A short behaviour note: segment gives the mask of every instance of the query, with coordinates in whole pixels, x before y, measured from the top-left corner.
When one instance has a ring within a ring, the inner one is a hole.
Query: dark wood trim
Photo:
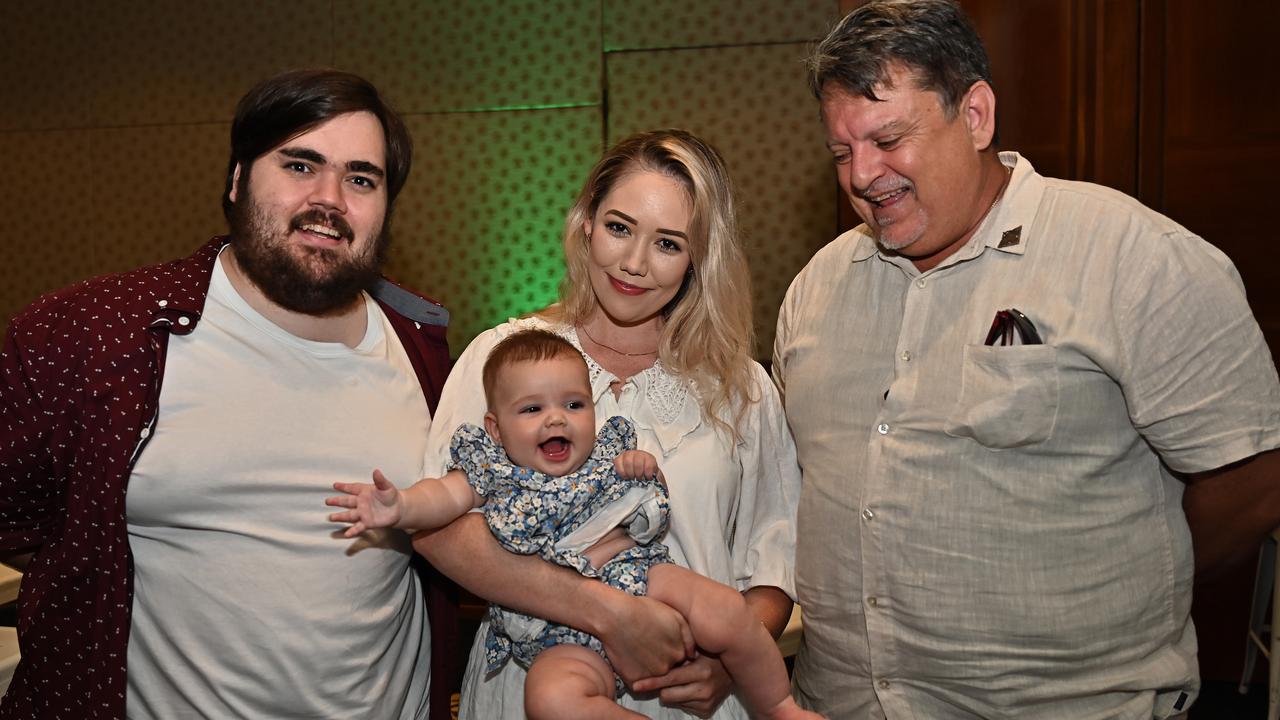
[[[1140,27],[1138,95],[1139,109],[1139,128],[1137,162],[1138,170],[1136,196],[1143,204],[1164,213],[1164,151],[1165,67],[1167,8],[1166,0],[1139,0],[1139,23]]]
[[[1105,0],[1091,0],[1094,10],[1093,33],[1095,37],[1093,55],[1098,61],[1093,64],[1097,99],[1092,115],[1092,131],[1089,135],[1090,159],[1085,179],[1111,187],[1134,196],[1138,187],[1139,128],[1139,85],[1140,21],[1138,1],[1116,2]]]
[[[1072,42],[1070,65],[1070,86],[1072,90],[1069,103],[1070,131],[1066,140],[1070,179],[1088,179],[1091,175],[1093,151],[1090,135],[1092,120],[1096,114],[1096,74],[1090,69],[1096,67],[1095,58],[1097,39],[1095,29],[1096,3],[1091,0],[1072,0],[1068,14],[1070,27],[1069,36]]]

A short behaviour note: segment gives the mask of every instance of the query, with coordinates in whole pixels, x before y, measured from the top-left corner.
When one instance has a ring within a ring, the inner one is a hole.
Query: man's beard
[[[245,202],[234,204],[229,221],[236,261],[247,277],[269,300],[290,311],[315,316],[333,315],[349,308],[364,290],[370,287],[379,276],[390,242],[389,228],[385,220],[378,234],[359,256],[346,256],[340,248],[331,250],[288,243],[288,234],[308,224],[322,224],[334,228],[350,246],[354,240],[353,231],[343,217],[318,210],[310,210],[294,216],[281,234],[275,234],[271,216],[246,192],[241,192]]]

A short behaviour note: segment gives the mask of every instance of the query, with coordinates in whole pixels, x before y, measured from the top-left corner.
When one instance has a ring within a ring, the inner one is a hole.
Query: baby
[[[331,521],[352,523],[345,533],[349,538],[372,528],[428,529],[443,526],[480,504],[491,530],[507,551],[538,555],[630,593],[654,597],[684,615],[698,647],[720,658],[755,718],[820,718],[798,707],[790,695],[785,666],[773,640],[736,590],[674,564],[664,544],[656,541],[667,525],[667,493],[653,455],[635,449],[635,433],[627,420],[614,416],[596,434],[594,408],[586,364],[576,348],[551,332],[532,330],[512,334],[494,347],[482,371],[486,399],[485,430],[464,424],[453,437],[451,469],[441,479],[425,478],[402,492],[375,469],[372,483],[334,483],[343,495],[327,499],[326,504],[350,509],[329,515]],[[586,633],[492,605],[485,657],[492,672],[512,657],[528,671],[525,686],[525,708],[530,718],[639,718],[612,701],[622,687],[605,658],[601,641]]]

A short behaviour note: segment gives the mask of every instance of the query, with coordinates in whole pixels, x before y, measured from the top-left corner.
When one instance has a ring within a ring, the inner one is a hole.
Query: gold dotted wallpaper
[[[90,137],[84,132],[51,130],[30,132],[0,132],[0,155],[12,170],[0,174],[0,196],[3,200],[7,240],[0,254],[0,319],[7,325],[9,317],[38,295],[100,272],[96,263],[95,248],[112,242],[95,231],[94,222],[100,211],[94,188]]]
[[[89,47],[93,39],[94,23],[85,12],[92,0],[51,0],[42,3],[0,2],[0,69],[4,74],[4,81],[0,83],[0,131],[20,129],[84,127],[91,124],[90,100],[95,88],[93,53],[75,49]]]
[[[101,2],[87,11],[93,18],[94,30],[92,43],[81,51],[93,51],[95,90],[92,100],[95,120],[107,126],[203,123],[230,120],[235,103],[254,81],[287,68],[331,64],[331,0],[290,0],[286,2],[227,2],[223,0],[147,0],[140,2]]]
[[[514,316],[538,309],[555,300],[563,268],[561,238],[564,215],[601,150],[599,107],[409,116],[408,123],[418,147],[413,173],[397,203],[393,225],[394,244],[387,273],[443,301],[451,312],[450,335],[451,350],[456,356],[477,333]]]
[[[111,128],[89,131],[91,166],[99,171],[89,174],[95,186],[91,192],[96,207],[91,232],[109,242],[90,241],[94,254],[95,274],[127,270],[141,264],[137,259],[163,260],[187,255],[199,244],[224,230],[221,202],[230,124],[217,124]]]
[[[638,49],[717,46],[806,41],[821,38],[840,16],[837,2],[814,2],[775,0],[649,0],[642,2],[631,0],[604,0],[604,44],[607,51]]]
[[[393,99],[403,113],[424,113],[444,111],[540,108],[600,104],[600,8],[598,0],[465,0],[454,2],[411,0],[378,0],[374,2],[334,3],[335,46],[334,65],[368,77]]]
[[[561,274],[560,235],[564,213],[604,143],[652,126],[681,126],[704,135],[725,153],[738,190],[744,236],[753,266],[760,357],[767,357],[777,305],[796,270],[837,230],[834,183],[799,59],[839,16],[838,0],[653,0],[642,4],[623,0],[373,0],[357,4],[325,0],[267,0],[256,3],[174,0],[104,3],[88,0],[0,3],[0,151],[15,170],[0,178],[10,241],[0,255],[0,324],[40,294],[84,278],[178,257],[224,229],[220,208],[230,120],[238,97],[260,78],[288,68],[326,65],[361,73],[379,85],[404,116],[415,140],[415,167],[396,211],[390,275],[444,302],[451,310],[450,342],[455,356],[484,327],[552,301]]]
[[[643,129],[668,126],[682,126],[714,144],[726,160],[733,181],[743,242],[751,262],[758,356],[767,357],[772,345],[778,308],[792,279],[817,249],[833,238],[837,194],[832,166],[814,101],[807,88],[802,59],[807,45],[783,44],[610,54],[607,67],[610,84],[610,117],[608,135],[611,142]]]

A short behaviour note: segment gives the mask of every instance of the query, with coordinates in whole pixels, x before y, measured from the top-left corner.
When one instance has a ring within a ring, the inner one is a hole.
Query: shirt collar
[[[860,262],[868,259],[879,253],[879,247],[866,224],[865,223],[850,231],[854,236],[856,244],[853,249],[851,260],[853,262]]]
[[[959,251],[938,266],[942,267],[978,256],[987,248],[1010,254],[1023,255],[1030,238],[1029,232],[1044,192],[1043,178],[1036,173],[1030,162],[1016,152],[1001,152],[998,156],[1001,162],[1011,170],[1009,182],[1003,195],[973,237]],[[850,232],[856,236],[850,262],[860,262],[877,255],[895,265],[910,262],[898,255],[883,253],[866,225],[862,224]]]
[[[1011,170],[1009,183],[1003,195],[970,244],[978,247],[973,255],[980,254],[982,248],[991,248],[1004,253],[1020,255],[1024,254],[1027,243],[1031,241],[1030,230],[1044,192],[1043,178],[1036,173],[1030,162],[1016,152],[1002,152],[998,154],[1002,163]]]
[[[162,329],[174,334],[185,335],[193,331],[201,316],[207,296],[213,267],[221,250],[228,242],[228,237],[220,236],[210,240],[191,256],[155,269],[153,273],[167,275],[166,294],[156,299],[150,315],[149,328]]]

